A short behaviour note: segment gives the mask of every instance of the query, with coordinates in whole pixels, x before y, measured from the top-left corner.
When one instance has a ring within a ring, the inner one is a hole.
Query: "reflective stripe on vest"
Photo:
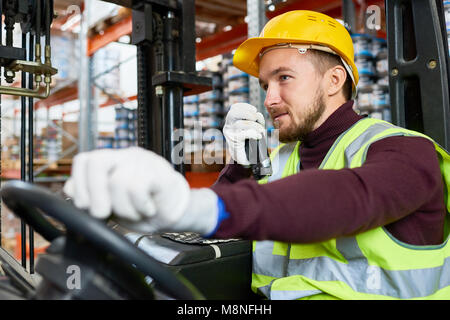
[[[349,299],[396,299],[432,298],[437,299],[450,298],[450,246],[446,240],[442,245],[432,246],[414,246],[402,243],[389,234],[385,229],[380,227],[352,237],[340,238],[314,244],[292,244],[269,241],[254,242],[252,289],[272,299],[332,298]],[[370,144],[383,138],[396,135],[420,136],[429,138],[419,133],[397,127],[387,122],[367,118],[361,120],[341,135],[332,146],[321,165],[320,169],[337,169],[360,166],[364,161]],[[275,161],[279,161],[279,172],[276,177],[268,178],[269,182],[298,172],[299,164],[298,148],[299,143],[280,145]],[[435,143],[436,149],[439,153],[441,162],[450,163],[450,156]],[[447,173],[442,172],[447,186],[450,179]],[[292,170],[284,170],[287,166]]]

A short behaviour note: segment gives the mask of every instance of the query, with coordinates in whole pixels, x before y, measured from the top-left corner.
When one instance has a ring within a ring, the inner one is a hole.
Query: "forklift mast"
[[[389,76],[389,85],[391,102],[392,120],[393,124],[427,134],[448,151],[450,146],[450,124],[449,120],[450,114],[449,98],[450,94],[450,69],[448,44],[442,0],[407,1],[403,0],[386,0],[386,17],[388,52]]]

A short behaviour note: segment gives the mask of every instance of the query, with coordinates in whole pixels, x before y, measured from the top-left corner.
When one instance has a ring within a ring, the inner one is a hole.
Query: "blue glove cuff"
[[[229,218],[230,214],[226,211],[225,204],[221,198],[219,197],[217,197],[217,205],[218,209],[217,222],[215,227],[213,230],[213,231],[206,235],[203,235],[203,237],[208,238],[212,237],[215,234],[219,227],[222,221],[228,218]]]

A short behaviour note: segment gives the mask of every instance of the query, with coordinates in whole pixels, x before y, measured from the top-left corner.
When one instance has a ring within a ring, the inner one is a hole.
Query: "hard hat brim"
[[[298,41],[298,39],[286,38],[282,39],[278,38],[268,38],[254,37],[246,40],[237,48],[233,58],[233,62],[234,66],[246,73],[255,77],[259,77],[259,55],[262,50],[267,47],[274,46],[281,43],[311,44],[322,45],[330,48],[340,55],[341,59],[346,56],[340,50],[326,43],[310,41]],[[344,60],[357,72],[352,72],[354,79],[352,87],[354,93],[356,90],[356,85],[359,79],[359,76],[356,67],[352,61]]]

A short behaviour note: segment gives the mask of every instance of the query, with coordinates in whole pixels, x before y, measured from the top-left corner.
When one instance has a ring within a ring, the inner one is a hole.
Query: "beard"
[[[306,135],[313,131],[314,127],[316,123],[320,118],[324,112],[326,107],[322,90],[319,90],[312,104],[306,109],[305,114],[301,116],[301,121],[298,125],[293,121],[286,128],[278,130],[279,136],[279,141],[283,143],[287,143],[297,141],[302,141],[305,139]],[[277,127],[276,123],[274,127]]]

